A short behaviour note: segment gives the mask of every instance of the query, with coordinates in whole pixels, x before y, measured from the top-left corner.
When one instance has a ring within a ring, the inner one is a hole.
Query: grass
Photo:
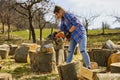
[[[22,30],[24,31],[19,31],[11,32],[12,35],[16,35],[20,37],[24,37],[22,38],[27,39],[29,38],[29,31],[27,30]],[[49,29],[44,29],[43,32],[43,38],[46,38],[51,32],[51,30]],[[39,39],[40,32],[39,29],[35,29],[36,39]]]
[[[116,30],[112,29],[113,30],[105,30],[105,35],[100,35],[102,34],[102,30],[89,30],[88,33],[88,43],[101,42],[103,43],[104,42],[110,39],[111,40],[114,42],[120,41],[120,30]],[[25,39],[28,39],[28,32],[29,34],[28,30],[23,30],[25,31],[21,31],[11,32],[12,35],[16,35]],[[46,38],[51,32],[51,30],[49,29],[43,29],[43,38]],[[36,29],[35,31],[36,35],[36,39],[39,39],[40,32],[39,34],[39,29]]]
[[[30,68],[30,64],[26,63],[16,63],[13,58],[10,58],[13,56],[9,56],[8,58],[1,61],[2,69],[1,68],[0,73],[9,73],[13,75],[11,76],[15,79],[12,80],[51,80],[55,78],[59,77],[58,74],[49,73],[45,74],[41,74],[39,73],[37,74],[32,72]]]

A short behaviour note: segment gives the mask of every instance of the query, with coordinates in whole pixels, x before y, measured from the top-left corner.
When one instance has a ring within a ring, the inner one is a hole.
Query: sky
[[[88,17],[96,15],[101,15],[95,19],[91,24],[91,26],[89,26],[89,29],[97,29],[101,28],[102,21],[103,22],[108,22],[106,23],[110,24],[111,27],[110,28],[120,27],[120,23],[113,23],[114,20],[116,20],[109,15],[115,15],[120,17],[120,0],[51,0],[56,3],[55,4],[60,6],[64,8],[66,10],[72,12],[77,15],[79,16],[83,16]]]

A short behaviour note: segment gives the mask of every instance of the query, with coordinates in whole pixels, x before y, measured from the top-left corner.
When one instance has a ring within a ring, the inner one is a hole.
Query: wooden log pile
[[[15,53],[15,57],[14,57],[16,62],[21,63],[26,63],[28,58],[30,57],[27,57],[30,50],[31,51],[35,52],[38,46],[37,44],[27,43],[23,43],[21,46],[16,49]]]
[[[31,70],[34,72],[44,73],[53,72],[57,72],[56,61],[55,52],[53,47],[48,47],[46,44],[46,47],[42,47],[44,46],[40,47],[40,51],[34,52],[29,52],[30,61],[31,65],[30,63],[31,67]]]

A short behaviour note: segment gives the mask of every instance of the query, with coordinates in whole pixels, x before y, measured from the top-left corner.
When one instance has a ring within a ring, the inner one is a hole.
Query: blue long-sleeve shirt
[[[72,26],[75,26],[76,28],[71,34],[72,38],[78,43],[81,41],[84,36],[85,34],[86,36],[86,31],[84,27],[82,26],[80,22],[75,15],[71,14],[73,13],[66,12],[63,17],[63,19],[61,19],[61,21],[60,30],[64,32],[65,35],[68,31],[69,31]]]

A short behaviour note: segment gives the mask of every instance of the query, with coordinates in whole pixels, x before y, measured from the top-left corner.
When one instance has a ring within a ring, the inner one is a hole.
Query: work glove
[[[72,39],[71,38],[71,33],[69,32],[68,31],[65,35],[68,40]]]

